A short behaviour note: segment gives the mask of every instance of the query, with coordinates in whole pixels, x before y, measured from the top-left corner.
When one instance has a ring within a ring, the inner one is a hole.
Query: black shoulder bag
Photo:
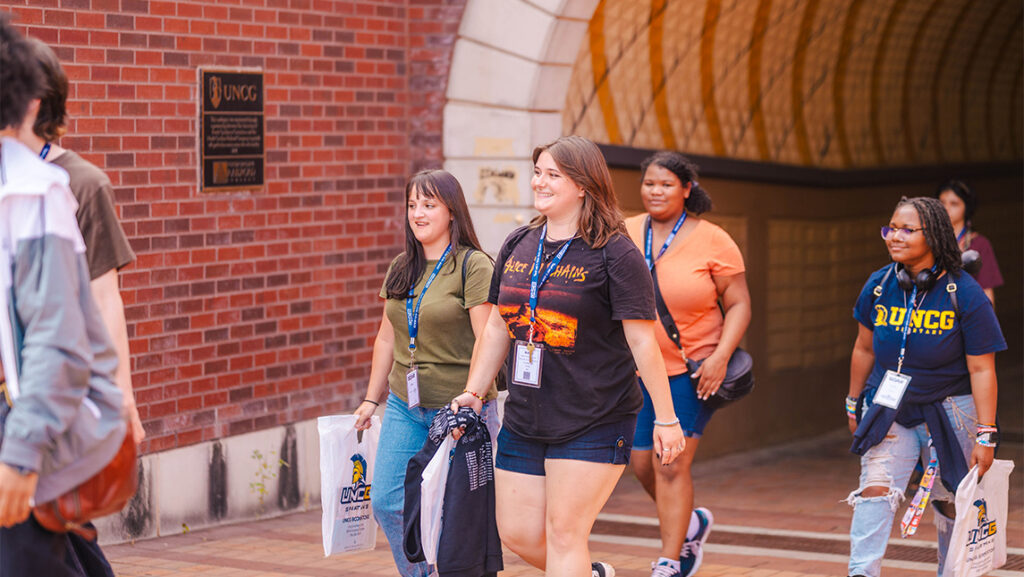
[[[747,395],[754,388],[754,378],[752,370],[753,363],[750,354],[741,348],[737,347],[730,358],[727,366],[726,375],[720,387],[704,404],[715,409],[720,408]],[[698,370],[703,361],[696,361],[687,357],[682,347],[678,329],[670,312],[662,296],[653,266],[651,270],[653,280],[655,299],[659,318],[669,337],[678,348],[687,366],[694,388],[698,385],[698,380],[691,376]]]

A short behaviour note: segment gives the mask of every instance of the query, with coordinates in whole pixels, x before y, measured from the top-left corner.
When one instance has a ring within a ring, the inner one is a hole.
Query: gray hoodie
[[[75,217],[76,203],[68,187],[68,176],[61,168],[45,163],[15,139],[0,139],[0,351],[9,393],[14,400],[13,408],[0,404],[0,462],[39,472],[35,503],[46,503],[94,476],[115,456],[128,431],[122,412],[122,396],[113,379],[117,363],[116,354],[91,295],[83,242]]]

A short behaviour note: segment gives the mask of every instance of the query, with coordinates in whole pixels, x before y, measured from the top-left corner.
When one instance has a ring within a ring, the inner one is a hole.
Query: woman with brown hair
[[[636,378],[637,366],[653,400],[656,415],[653,445],[665,465],[681,455],[685,441],[673,411],[664,364],[655,337],[653,285],[641,254],[626,235],[605,161],[595,143],[572,135],[534,149],[533,202],[540,216],[508,236],[499,254],[488,299],[494,306],[474,356],[465,392],[452,401],[453,409],[467,405],[479,410],[493,379],[508,355],[508,398],[496,456],[497,523],[503,542],[527,562],[558,577],[614,576],[611,565],[591,562],[587,542],[591,528],[629,460],[636,419],[643,400]]]

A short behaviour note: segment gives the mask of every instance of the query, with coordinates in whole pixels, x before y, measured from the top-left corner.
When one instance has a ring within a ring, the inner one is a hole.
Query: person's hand
[[[653,433],[653,442],[655,454],[660,458],[662,465],[668,465],[682,454],[686,444],[685,437],[679,424],[677,423],[671,426],[663,426],[655,425]]]
[[[978,474],[979,480],[986,473],[993,463],[994,457],[994,447],[988,447],[976,444],[972,450],[969,467],[978,466]]]
[[[125,405],[125,409],[129,417],[129,426],[134,441],[138,446],[144,439],[146,434],[140,419],[137,407],[134,400],[128,401],[126,400]],[[126,394],[126,399],[129,397]]]
[[[9,528],[26,520],[31,512],[31,499],[35,493],[38,477],[36,473],[23,475],[13,468],[0,462],[0,527]]]
[[[699,379],[697,385],[697,397],[702,400],[707,400],[719,389],[726,375],[729,358],[716,352],[706,358],[698,369],[691,377],[694,379]]]
[[[357,417],[355,425],[355,430],[366,430],[370,428],[371,424],[371,418],[375,413],[378,406],[368,400],[364,400],[355,410],[353,414]]]
[[[483,403],[480,399],[468,392],[463,392],[451,401],[450,408],[453,413],[457,413],[461,407],[470,407],[479,415],[482,411]],[[458,442],[464,431],[463,427],[452,429],[451,433],[454,439]]]
[[[858,425],[857,420],[848,416],[847,420],[848,422],[848,427],[852,435],[855,433],[858,427]]]

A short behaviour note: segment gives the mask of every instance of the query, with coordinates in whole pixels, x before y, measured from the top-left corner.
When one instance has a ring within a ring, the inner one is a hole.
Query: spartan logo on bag
[[[340,500],[341,504],[345,504],[367,502],[371,500],[371,485],[366,483],[367,475],[367,461],[363,456],[357,453],[350,458],[353,463],[352,482],[352,486],[343,487]]]
[[[967,545],[974,545],[982,542],[991,537],[995,536],[997,532],[997,521],[988,519],[987,506],[985,499],[979,499],[972,504],[978,508],[978,527],[975,529],[970,529],[968,532]]]

